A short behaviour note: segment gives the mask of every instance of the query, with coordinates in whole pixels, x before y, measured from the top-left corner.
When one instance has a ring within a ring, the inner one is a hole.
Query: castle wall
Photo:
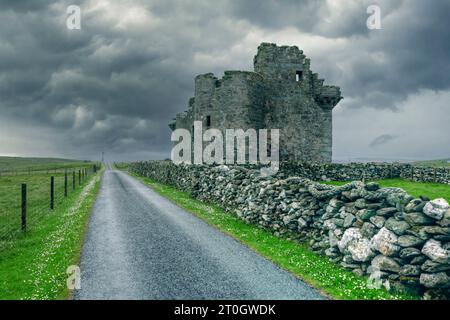
[[[216,117],[213,120],[213,126],[222,129],[231,129],[240,128],[245,129],[252,128],[256,129],[264,127],[264,109],[263,111],[264,102],[262,86],[262,80],[261,76],[252,72],[234,71],[226,71],[224,76],[220,81],[220,86],[216,88],[215,97],[213,104]]]
[[[241,129],[245,130],[250,128],[257,129],[264,127],[264,103],[263,84],[262,77],[254,72],[238,71],[225,71],[224,77],[219,80],[211,73],[200,75],[195,78],[195,97],[192,106],[192,117],[187,117],[181,120],[183,128],[190,128],[192,133],[193,121],[202,121],[203,131],[212,128],[221,130],[226,144],[226,129]],[[226,154],[225,143],[224,145],[224,155]],[[205,148],[207,143],[203,143]]]
[[[332,110],[331,105],[327,108],[322,107],[322,120],[321,118],[322,123],[319,129],[321,130],[321,137],[319,143],[319,156],[322,162],[328,163],[332,161]]]
[[[257,54],[254,59],[254,70],[262,75],[267,79],[277,80],[281,83],[286,81],[295,82],[296,78],[296,71],[302,71],[305,58],[302,51],[295,46],[283,46],[279,47],[274,44],[262,43],[258,48]]]
[[[207,128],[206,118],[209,116],[211,120],[211,127],[219,129],[244,128],[258,128],[263,126],[264,116],[263,106],[264,102],[262,91],[262,80],[261,76],[252,72],[238,71],[226,71],[224,77],[219,80],[211,74],[198,75],[195,80],[195,102],[193,106],[193,119],[196,121],[203,121],[203,128]]]
[[[310,71],[310,62],[297,47],[277,46],[273,44],[262,44],[258,49],[258,53],[254,60],[255,71],[263,75],[267,90],[267,116],[266,123],[270,128],[280,128],[280,155],[282,159],[299,160],[318,162],[331,162],[332,150],[332,116],[331,112],[333,105],[329,104],[325,107],[316,101],[316,95],[320,95],[323,81]]]
[[[195,102],[193,106],[193,119],[196,121],[201,121],[205,122],[206,116],[212,109],[212,101],[214,96],[217,79],[211,72],[207,74],[199,75],[195,78]]]
[[[182,115],[176,119],[176,125],[171,124],[171,127],[192,129],[193,121],[202,121],[204,131],[209,127],[222,130],[224,138],[226,129],[280,129],[280,158],[286,160],[324,162],[331,162],[332,154],[332,110],[341,98],[339,87],[323,86],[323,79],[319,79],[317,74],[312,73],[310,69],[310,62],[296,46],[283,46],[279,47],[274,44],[263,43],[258,48],[258,52],[254,59],[254,72],[242,71],[226,71],[222,79],[218,79],[211,73],[200,75],[195,78],[195,96],[187,115]]]

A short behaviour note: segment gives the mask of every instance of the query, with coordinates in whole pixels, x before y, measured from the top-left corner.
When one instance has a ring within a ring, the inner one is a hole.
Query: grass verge
[[[99,172],[83,187],[71,193],[67,199],[61,205],[57,206],[52,214],[47,215],[32,229],[25,234],[19,236],[14,240],[15,244],[0,253],[0,299],[16,300],[21,299],[65,299],[69,297],[66,283],[67,277],[66,271],[69,265],[78,265],[87,223],[100,186],[100,180],[101,172]]]
[[[443,198],[450,202],[450,185],[437,183],[433,183],[415,182],[402,179],[386,179],[382,180],[375,180],[382,187],[396,187],[401,188],[408,192],[411,195],[415,197],[425,196],[431,199]],[[347,181],[332,181],[330,182],[324,182],[322,183],[333,185],[343,185],[349,182]]]
[[[327,257],[314,254],[305,244],[300,244],[278,237],[267,231],[247,223],[236,216],[225,211],[217,205],[202,202],[191,197],[187,192],[179,191],[173,187],[156,182],[151,179],[133,175],[163,196],[169,199],[179,206],[192,213],[214,227],[231,236],[284,269],[290,272],[332,298],[337,299],[397,299],[417,299],[419,298],[403,293],[389,292],[384,289],[371,289],[366,278],[360,277],[329,261]]]

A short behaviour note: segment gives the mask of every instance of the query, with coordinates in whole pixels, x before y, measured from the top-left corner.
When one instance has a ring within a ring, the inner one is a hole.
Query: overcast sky
[[[344,98],[334,110],[334,159],[339,161],[357,159],[421,159],[450,157],[450,1],[397,0],[375,1],[310,0],[265,1],[185,0],[87,0],[83,1],[19,0],[0,0],[0,155],[45,156],[98,159],[103,149],[109,160],[129,160],[167,158],[170,153],[170,131],[167,124],[176,113],[186,109],[188,98],[193,95],[193,79],[196,74],[212,72],[221,77],[224,70],[237,69],[252,70],[252,59],[260,42],[272,42],[282,45],[297,45],[311,60],[311,66],[327,83],[340,86]],[[66,26],[66,9],[71,3],[81,6],[81,30],[68,30]],[[371,4],[378,4],[381,9],[382,30],[368,30],[366,8]]]

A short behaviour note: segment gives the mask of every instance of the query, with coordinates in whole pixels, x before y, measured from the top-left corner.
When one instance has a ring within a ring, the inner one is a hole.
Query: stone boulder
[[[386,271],[396,273],[400,272],[400,266],[396,261],[391,258],[387,257],[383,255],[378,255],[372,260],[371,265],[373,270]]]
[[[404,248],[406,249],[402,249],[399,254],[400,258],[403,259],[410,260],[416,257],[421,255],[421,251],[419,249],[415,248]]]
[[[382,208],[376,211],[376,214],[379,216],[390,216],[394,214],[398,210],[394,207],[385,207],[387,208]]]
[[[438,222],[439,225],[443,227],[449,227],[450,225],[450,209],[448,209],[444,214],[442,220]]]
[[[384,227],[395,233],[395,234],[400,236],[404,234],[410,227],[410,226],[407,222],[403,221],[400,221],[392,217],[393,218],[390,218],[385,222]]]
[[[434,262],[445,264],[449,264],[450,262],[450,251],[443,248],[440,242],[437,241],[433,239],[429,239],[425,244],[422,249],[422,253],[432,260]]]
[[[346,252],[346,251],[348,247],[351,242],[356,241],[364,237],[362,235],[359,228],[348,228],[344,233],[341,239],[338,244],[338,247],[341,252]]]
[[[404,216],[404,220],[411,225],[428,225],[432,224],[436,221],[433,219],[421,212],[413,212],[409,213],[405,213]]]
[[[348,246],[348,251],[351,255],[353,260],[360,262],[365,262],[371,259],[375,254],[371,249],[370,240],[366,238],[360,238],[362,239],[355,240],[350,242]]]
[[[437,220],[441,220],[446,212],[450,207],[448,203],[445,199],[441,198],[440,198],[428,202],[425,206],[423,210],[424,214],[425,214],[430,217]]]
[[[397,244],[398,238],[393,232],[384,227],[371,239],[371,248],[381,253],[386,256],[393,256],[397,254],[400,248]]]
[[[422,245],[424,242],[425,241],[421,239],[412,235],[403,235],[398,238],[398,245],[400,245],[402,247],[414,247]]]
[[[420,283],[424,286],[428,288],[449,288],[450,286],[450,279],[445,272],[442,272],[438,273],[429,274],[425,273],[422,273],[420,277]]]
[[[399,273],[400,275],[405,276],[418,276],[422,273],[421,272],[420,266],[414,265],[406,265],[402,267]]]
[[[428,260],[423,263],[421,267],[421,268],[424,272],[429,273],[436,273],[450,270],[450,264],[443,264],[435,262],[432,261],[432,260]]]
[[[383,227],[386,220],[384,217],[378,216],[374,216],[370,218],[370,222],[378,228],[382,229],[381,228]]]

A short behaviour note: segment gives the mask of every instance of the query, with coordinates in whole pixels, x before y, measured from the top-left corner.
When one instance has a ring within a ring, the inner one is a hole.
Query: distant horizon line
[[[401,162],[430,161],[450,161],[450,156],[446,157],[438,158],[424,158],[402,157],[377,157],[349,156],[338,156],[332,158],[332,163],[338,163],[361,162]],[[87,158],[70,158],[62,156],[36,156],[34,155],[30,156],[26,155],[10,154],[0,154],[0,158],[10,158],[33,159],[52,159],[57,160],[80,161],[97,161]],[[112,162],[131,162],[135,161],[156,160],[163,160],[170,159],[170,156],[167,157],[138,159],[138,158],[130,160],[122,160],[118,156],[116,160],[111,159]]]

